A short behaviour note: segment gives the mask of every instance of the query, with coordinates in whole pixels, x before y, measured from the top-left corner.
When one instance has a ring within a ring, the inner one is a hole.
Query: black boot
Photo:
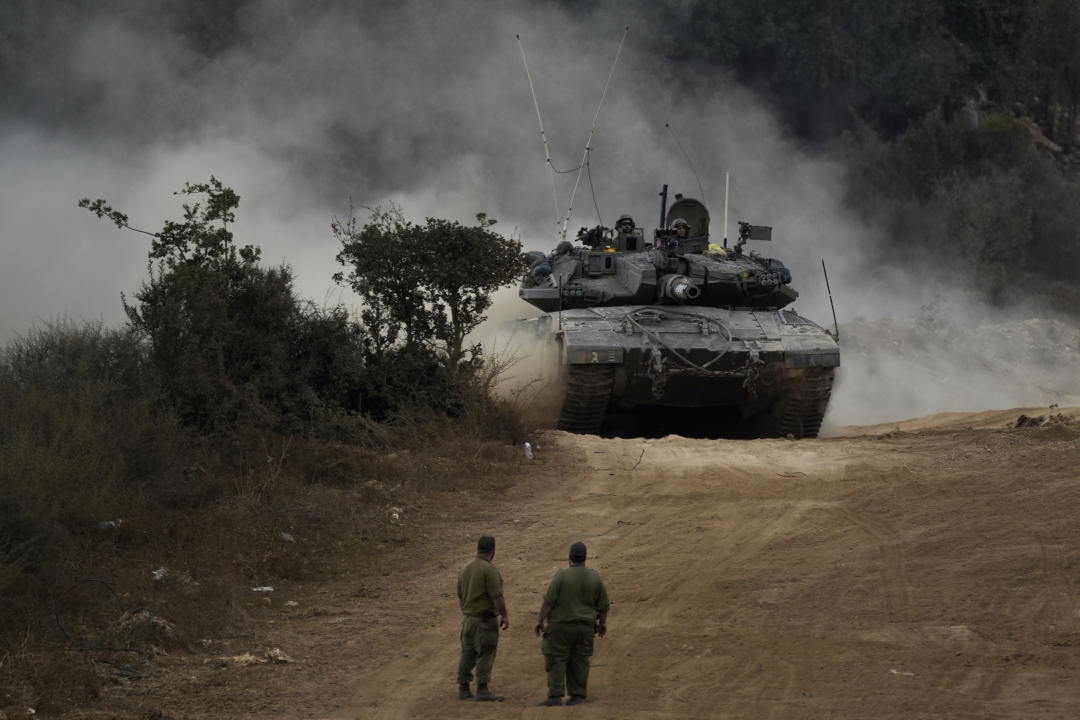
[[[474,697],[470,689],[469,683],[461,683],[459,686],[459,699],[464,700],[472,699]]]
[[[586,699],[582,696],[578,696],[574,695],[565,704],[570,706],[575,705],[582,704]]]
[[[561,706],[564,704],[561,697],[550,696],[543,701],[539,703],[539,706]]]
[[[504,697],[495,695],[491,692],[486,684],[479,684],[477,690],[476,697],[476,701],[500,702],[504,700]]]

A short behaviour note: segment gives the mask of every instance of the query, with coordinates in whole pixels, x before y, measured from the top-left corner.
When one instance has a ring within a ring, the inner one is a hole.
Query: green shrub
[[[313,433],[313,423],[322,410],[355,406],[363,366],[361,356],[363,333],[342,307],[321,309],[295,296],[292,271],[288,266],[266,268],[259,263],[261,251],[254,245],[236,246],[230,227],[241,198],[213,176],[207,184],[187,184],[178,194],[202,197],[201,201],[184,206],[183,222],[166,221],[159,232],[153,233],[130,227],[127,216],[107,205],[105,200],[82,200],[79,205],[123,228],[150,235],[149,278],[135,294],[135,302],[124,305],[132,330],[147,342],[150,360],[164,396],[186,425],[210,433],[232,432],[237,426],[291,433]]]
[[[7,571],[0,571],[0,582],[11,582],[15,576],[13,570],[47,561],[49,548],[62,537],[88,531],[103,522],[122,517],[143,503],[146,495],[179,481],[185,438],[176,418],[161,405],[143,345],[131,333],[107,330],[98,322],[81,327],[58,321],[12,340],[0,355],[0,562]]]

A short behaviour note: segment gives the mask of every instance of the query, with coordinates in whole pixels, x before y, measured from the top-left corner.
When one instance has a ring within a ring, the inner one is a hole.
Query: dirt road
[[[91,716],[160,717],[461,718],[491,717],[700,718],[1080,718],[1080,606],[1076,594],[1080,564],[1080,409],[1061,411],[1061,421],[1034,427],[1011,427],[1023,410],[935,416],[888,426],[850,429],[847,437],[813,440],[703,441],[672,437],[657,440],[609,439],[556,433],[540,441],[531,481],[479,498],[452,492],[405,509],[399,523],[387,527],[379,555],[336,583],[279,589],[255,637],[223,641],[206,652],[232,654],[280,646],[296,663],[216,666],[203,655],[162,657],[149,677],[106,695]],[[586,704],[577,708],[537,708],[546,691],[542,656],[531,630],[545,586],[576,539],[588,543],[590,562],[605,578],[613,602],[607,638],[598,641]],[[483,531],[495,533],[512,626],[502,635],[492,685],[507,701],[484,704],[457,701],[455,681],[458,617],[453,580]]]

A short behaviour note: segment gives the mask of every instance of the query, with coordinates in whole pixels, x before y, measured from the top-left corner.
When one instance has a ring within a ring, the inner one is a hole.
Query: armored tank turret
[[[648,236],[632,224],[581,229],[574,242],[563,240],[552,253],[533,252],[526,255],[529,266],[518,294],[546,314],[528,321],[534,332],[557,343],[567,382],[558,422],[559,429],[584,433],[599,433],[609,412],[646,412],[651,408],[719,408],[736,411],[741,426],[755,436],[817,437],[830,395],[835,369],[840,363],[838,343],[831,333],[786,307],[797,298],[787,266],[746,247],[748,243],[771,240],[772,228],[740,222],[738,241],[729,249],[710,242],[708,209],[699,200],[677,196],[670,208],[662,207],[660,226]]]

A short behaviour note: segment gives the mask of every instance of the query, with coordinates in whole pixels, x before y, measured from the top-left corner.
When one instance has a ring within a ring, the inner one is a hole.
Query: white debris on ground
[[[247,667],[252,665],[273,663],[274,664],[287,664],[297,662],[280,648],[269,648],[261,655],[255,655],[249,652],[233,656],[224,656],[206,660],[205,664],[212,664],[222,668],[230,666],[241,667]]]
[[[120,617],[119,624],[121,630],[130,636],[145,639],[161,640],[174,638],[176,632],[175,625],[164,618],[144,609],[134,613],[126,612]]]
[[[295,661],[289,656],[278,648],[271,648],[266,651],[266,657],[272,662],[280,664],[287,664]]]
[[[232,665],[240,667],[244,667],[256,664],[262,664],[270,661],[264,657],[258,657],[248,652],[246,652],[240,655],[220,657],[208,662],[215,662],[223,667],[228,665]]]

